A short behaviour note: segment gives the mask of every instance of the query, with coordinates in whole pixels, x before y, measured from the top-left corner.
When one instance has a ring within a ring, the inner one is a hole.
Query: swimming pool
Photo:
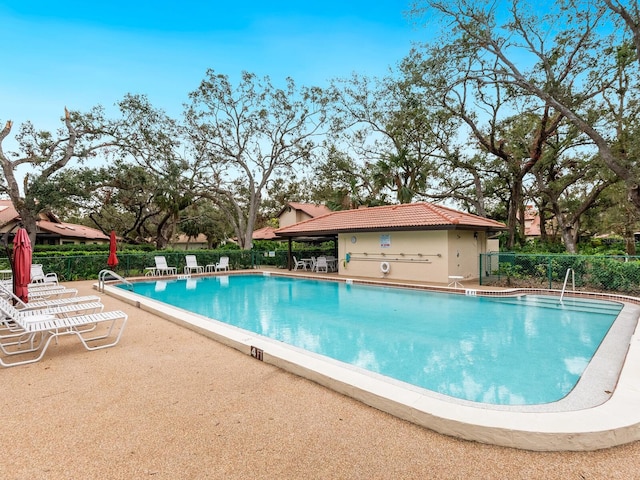
[[[96,288],[134,307],[175,323],[262,361],[312,381],[397,417],[447,435],[490,444],[538,451],[586,451],[612,447],[640,440],[640,340],[640,332],[637,328],[640,315],[639,299],[617,295],[582,292],[573,294],[580,299],[605,299],[621,302],[624,306],[573,391],[559,402],[535,405],[493,405],[462,400],[409,384],[250,332],[184,309],[172,306],[116,286],[95,284]],[[550,293],[543,290],[513,289],[508,291],[466,291],[469,295],[504,297],[506,301],[516,301],[519,294]],[[336,279],[345,283],[389,285],[388,281],[345,279]],[[402,287],[451,292],[455,290],[445,287],[401,284]],[[307,279],[309,274],[266,271],[258,273]],[[168,282],[159,279],[152,288],[159,291],[168,288]],[[197,278],[188,278],[183,285],[188,291],[197,285]],[[224,275],[219,281],[224,285],[231,279]],[[183,296],[191,298],[190,292],[182,291]],[[230,275],[242,275],[247,272],[235,272]],[[130,317],[135,322],[136,318],[134,310]]]
[[[495,298],[455,295],[406,289],[257,275],[234,275],[134,283],[134,292],[321,355],[444,395],[464,400],[495,405],[533,405],[557,402],[572,391],[622,308],[622,303],[568,299],[560,303],[556,297],[526,296],[511,298]]]

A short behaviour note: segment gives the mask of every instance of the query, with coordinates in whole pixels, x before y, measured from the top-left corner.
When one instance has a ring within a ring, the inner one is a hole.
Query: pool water
[[[232,275],[134,283],[134,292],[270,338],[423,388],[460,399],[498,405],[531,405],[558,401],[573,389],[622,307],[617,302],[575,301],[559,301],[557,297],[494,298],[448,294],[390,287],[382,287],[258,275]]]

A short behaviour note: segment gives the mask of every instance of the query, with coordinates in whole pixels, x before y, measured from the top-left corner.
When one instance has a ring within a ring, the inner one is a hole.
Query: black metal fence
[[[628,295],[640,295],[640,256],[597,256],[554,254],[526,254],[493,252],[480,255],[480,284],[513,287],[562,289],[566,278],[570,288],[575,281],[575,288],[581,290],[615,292]]]

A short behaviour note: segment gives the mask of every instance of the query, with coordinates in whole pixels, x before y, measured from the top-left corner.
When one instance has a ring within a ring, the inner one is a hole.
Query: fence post
[[[552,257],[549,256],[548,259],[548,273],[549,289],[552,289]]]

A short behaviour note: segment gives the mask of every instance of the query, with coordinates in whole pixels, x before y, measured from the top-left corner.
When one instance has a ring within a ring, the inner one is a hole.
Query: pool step
[[[492,299],[500,302],[518,305],[565,310],[589,312],[595,313],[616,314],[621,310],[623,304],[615,302],[568,297],[563,298],[562,303],[559,297],[555,296],[535,295],[524,295],[515,297],[504,297]]]

